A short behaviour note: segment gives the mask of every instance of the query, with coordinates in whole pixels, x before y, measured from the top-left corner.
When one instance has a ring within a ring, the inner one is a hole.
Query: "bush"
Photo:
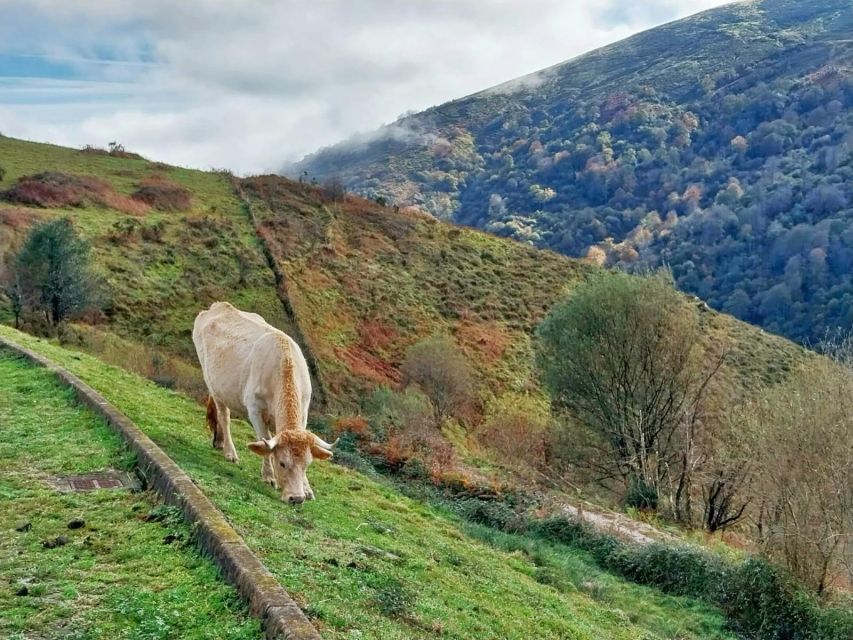
[[[333,202],[343,202],[346,195],[345,187],[343,182],[338,176],[331,176],[324,181],[322,187],[322,194],[325,200]]]
[[[472,522],[508,532],[521,532],[551,542],[587,551],[601,567],[636,583],[651,586],[670,594],[698,598],[720,608],[733,628],[744,637],[759,640],[849,640],[853,626],[853,611],[834,608],[822,608],[816,600],[786,572],[757,557],[736,564],[701,548],[665,543],[642,545],[621,542],[612,536],[600,532],[584,522],[569,518],[525,519],[505,503],[465,500],[453,502],[452,508],[460,516]]]
[[[3,193],[3,199],[9,202],[46,208],[65,207],[80,207],[94,201],[99,201],[101,195],[110,189],[109,184],[94,178],[56,172],[44,172],[38,174],[21,177],[14,186]]]
[[[135,201],[122,194],[117,193],[110,184],[102,180],[91,177],[50,171],[19,178],[15,185],[0,195],[5,201],[45,208],[80,207],[98,204],[134,215],[140,215],[146,212],[148,208],[144,203]]]
[[[420,341],[408,349],[401,367],[404,384],[414,384],[428,397],[432,405],[437,428],[444,419],[453,416],[460,417],[473,401],[474,381],[470,366],[453,337],[437,335]]]
[[[625,499],[626,506],[644,510],[656,510],[658,505],[658,493],[655,487],[642,479],[643,478],[633,477],[630,482]]]
[[[132,194],[132,198],[148,205],[160,211],[171,212],[187,211],[191,204],[191,192],[185,188],[169,181],[157,179],[149,179],[141,184],[139,188]]]

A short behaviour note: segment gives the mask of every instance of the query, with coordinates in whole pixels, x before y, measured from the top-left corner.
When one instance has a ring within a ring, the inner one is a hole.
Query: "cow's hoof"
[[[225,457],[226,460],[235,464],[239,462],[239,458],[237,454],[235,453],[230,454],[226,453],[224,457]]]

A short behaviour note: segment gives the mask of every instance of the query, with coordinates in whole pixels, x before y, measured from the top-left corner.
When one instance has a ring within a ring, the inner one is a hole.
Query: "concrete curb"
[[[320,640],[320,635],[283,587],[254,554],[213,503],[198,489],[189,476],[128,418],[107,402],[105,398],[73,374],[44,357],[0,335],[0,345],[51,371],[64,383],[72,387],[80,401],[102,417],[122,437],[137,456],[139,470],[149,485],[161,494],[166,502],[181,509],[184,518],[194,526],[201,549],[210,555],[228,580],[237,587],[239,593],[248,604],[252,615],[260,618],[265,636],[271,640]]]

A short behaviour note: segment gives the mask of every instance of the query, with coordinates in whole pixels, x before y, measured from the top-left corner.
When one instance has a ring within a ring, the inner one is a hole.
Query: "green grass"
[[[209,444],[202,408],[180,395],[158,387],[120,369],[3,327],[0,333],[45,354],[83,378],[128,415],[172,457],[216,503],[279,580],[303,606],[326,638],[529,638],[609,638],[633,640],[640,638],[728,638],[719,613],[693,599],[666,596],[655,590],[633,585],[602,572],[585,554],[562,547],[472,528],[446,513],[404,497],[390,487],[344,467],[323,463],[313,464],[308,473],[319,499],[295,509],[281,503],[275,491],[261,482],[259,462],[244,446],[252,436],[246,424],[235,423],[235,441],[242,457],[239,465],[228,464]]]
[[[173,510],[157,505],[152,493],[103,490],[81,493],[57,493],[44,483],[45,476],[91,472],[109,467],[132,468],[133,460],[107,426],[85,409],[74,404],[71,391],[60,386],[53,375],[0,350],[0,529],[0,563],[3,579],[0,583],[0,638],[82,639],[259,638],[259,623],[249,617],[234,589],[219,580],[214,564],[199,555],[190,541],[190,532]],[[70,540],[66,545],[47,550],[40,542],[64,535]],[[85,519],[85,527],[69,531],[67,523],[76,517]],[[30,530],[18,532],[14,528],[29,521]],[[144,520],[153,511],[163,519]],[[168,535],[178,536],[170,545],[163,542]],[[25,587],[27,595],[15,595]]]

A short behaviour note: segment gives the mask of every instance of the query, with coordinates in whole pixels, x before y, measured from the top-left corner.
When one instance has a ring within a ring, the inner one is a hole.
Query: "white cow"
[[[215,302],[209,309],[199,313],[193,326],[193,339],[209,394],[207,409],[208,424],[213,434],[213,446],[222,449],[227,460],[237,463],[239,459],[230,434],[230,409],[246,414],[259,440],[248,444],[249,450],[263,457],[262,478],[282,490],[281,500],[297,504],[314,497],[305,472],[312,459],[330,459],[332,446],[306,429],[311,393],[311,383],[307,365],[299,346],[286,334],[270,325],[260,315],[241,311],[226,302]]]

